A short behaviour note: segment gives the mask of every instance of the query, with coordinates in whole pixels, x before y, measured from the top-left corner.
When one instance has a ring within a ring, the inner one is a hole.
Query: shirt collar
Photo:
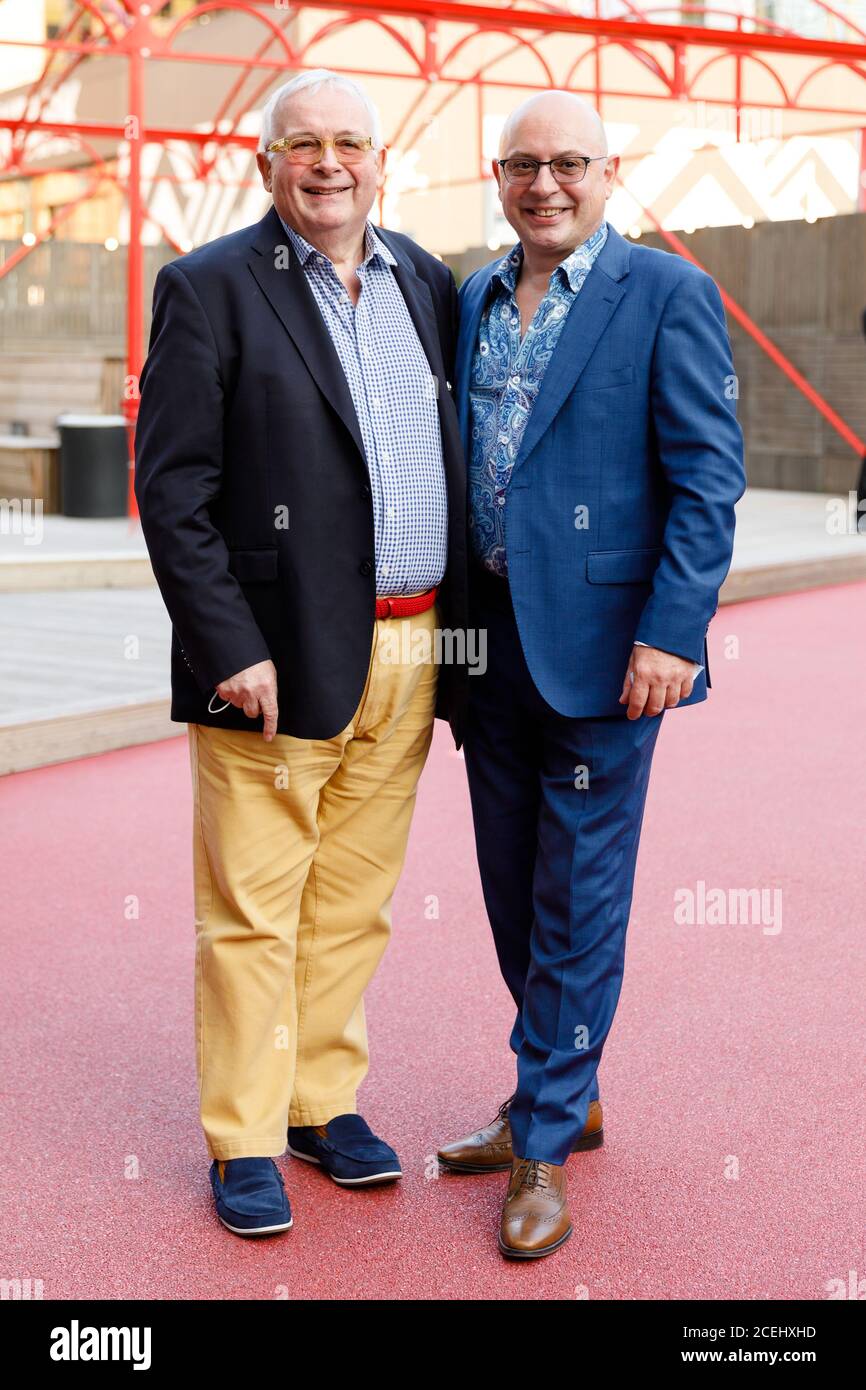
[[[560,283],[564,282],[574,293],[580,288],[580,276],[591,268],[606,242],[608,233],[608,224],[604,220],[600,227],[583,243],[555,268],[553,275],[559,274]],[[524,253],[522,245],[519,241],[498,265],[493,273],[493,279],[498,279],[504,288],[513,294],[516,288],[517,277]]]
[[[364,257],[362,263],[365,267],[376,256],[380,257],[386,265],[395,266],[398,262],[384,242],[378,237],[371,223],[366,221],[364,231]],[[294,250],[301,264],[305,266],[311,257],[325,254],[320,252],[296,231],[287,224],[280,215],[280,220],[292,244]]]

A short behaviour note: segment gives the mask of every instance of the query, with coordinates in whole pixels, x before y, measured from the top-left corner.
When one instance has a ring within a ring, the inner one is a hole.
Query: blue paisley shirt
[[[519,242],[491,276],[490,296],[481,319],[470,376],[471,446],[469,466],[470,538],[474,554],[483,566],[504,577],[507,573],[504,517],[508,484],[527,424],[568,313],[607,238],[608,227],[605,221],[598,230],[553,270],[548,287],[521,342],[520,317],[514,294],[524,250]]]

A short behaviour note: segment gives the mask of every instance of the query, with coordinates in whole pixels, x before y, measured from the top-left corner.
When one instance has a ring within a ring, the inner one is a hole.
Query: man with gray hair
[[[239,1236],[287,1231],[293,1219],[275,1158],[286,1148],[345,1186],[394,1181],[401,1176],[399,1159],[356,1112],[356,1091],[369,1066],[363,996],[389,937],[392,894],[402,867],[417,784],[431,742],[434,712],[458,728],[467,669],[427,661],[437,626],[465,629],[465,474],[451,387],[457,293],[449,269],[405,236],[373,227],[368,218],[385,170],[379,118],[363,91],[347,78],[319,69],[280,86],[264,108],[257,166],[273,204],[258,224],[218,239],[161,269],[156,281],[150,351],[143,371],[136,443],[136,494],[154,571],[172,620],[172,719],[187,722],[194,795],[195,1019],[200,1108],[218,1217]]]

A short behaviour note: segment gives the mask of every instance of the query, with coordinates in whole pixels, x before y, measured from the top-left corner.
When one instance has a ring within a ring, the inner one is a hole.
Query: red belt
[[[438,585],[421,594],[410,596],[377,597],[376,602],[375,615],[376,619],[409,617],[417,615],[426,611],[434,605],[438,592]]]

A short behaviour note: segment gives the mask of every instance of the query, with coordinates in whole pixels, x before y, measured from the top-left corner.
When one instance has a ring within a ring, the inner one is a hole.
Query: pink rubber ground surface
[[[193,950],[188,762],[185,737],[13,776],[1,784],[4,857],[0,1276],[42,1279],[45,1298],[273,1298],[286,1288],[289,1298],[826,1298],[828,1281],[864,1273],[862,1164],[864,1132],[866,744],[863,737],[866,585],[858,584],[721,609],[711,629],[712,694],[705,705],[667,715],[657,749],[639,864],[622,1000],[599,1072],[607,1138],[603,1150],[571,1158],[568,1171],[575,1235],[549,1260],[517,1265],[502,1260],[495,1239],[505,1177],[436,1177],[435,1147],[488,1120],[512,1087],[511,1004],[500,981],[481,901],[463,767],[440,723],[422,786],[391,945],[368,997],[373,1064],[359,1100],[364,1116],[399,1150],[407,1176],[397,1188],[349,1193],[297,1159],[281,1159],[296,1220],[293,1232],[266,1242],[242,1241],[223,1230],[213,1214],[206,1153],[198,1125],[191,1011]],[[782,927],[674,924],[674,893],[701,880],[709,887],[782,889]],[[141,903],[139,920],[126,920],[125,902],[134,893]],[[723,656],[728,636],[739,639],[738,659]],[[430,894],[438,897],[439,919],[426,917]]]

